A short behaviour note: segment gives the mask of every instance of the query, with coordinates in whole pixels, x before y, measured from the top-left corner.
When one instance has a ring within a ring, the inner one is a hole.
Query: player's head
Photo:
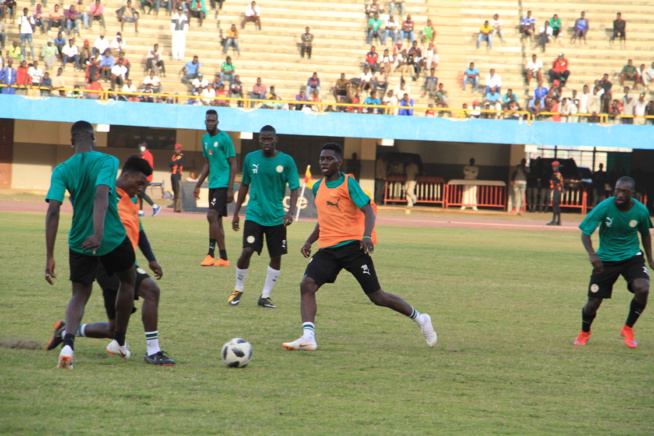
[[[95,142],[94,130],[92,125],[85,121],[77,121],[71,128],[71,142],[73,146],[84,145],[89,145],[93,146]]]
[[[615,201],[616,206],[620,209],[628,209],[633,201],[633,197],[635,194],[635,181],[632,177],[624,176],[617,180],[615,187],[614,193]]]
[[[207,110],[205,120],[205,126],[207,131],[211,134],[215,134],[218,124],[219,124],[217,111],[213,109],[209,109],[211,110]]]
[[[277,140],[276,130],[271,125],[266,125],[260,130],[259,139],[259,143],[264,154],[265,155],[270,155],[274,154],[276,147],[278,139]]]
[[[329,177],[340,172],[340,168],[343,162],[343,155],[342,148],[338,144],[332,143],[328,143],[323,145],[320,156],[320,164],[322,173],[325,177]]]
[[[127,160],[123,166],[121,174],[116,184],[120,188],[124,190],[131,198],[144,190],[148,178],[152,173],[152,169],[146,160],[138,156],[134,155],[127,159]]]

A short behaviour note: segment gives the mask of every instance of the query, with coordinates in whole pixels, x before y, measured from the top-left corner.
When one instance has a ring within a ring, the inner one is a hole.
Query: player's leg
[[[207,213],[207,219],[209,227],[209,246],[207,254],[203,262],[199,265],[204,266],[213,266],[215,263],[215,250],[216,244],[218,237],[219,232],[218,217],[218,211],[212,208],[211,203],[212,200],[210,198],[210,207]]]
[[[619,266],[615,266],[613,262],[604,262],[604,270],[600,273],[592,272],[588,287],[587,295],[588,299],[582,310],[582,328],[573,345],[586,345],[591,333],[591,326],[604,299],[611,298],[614,283],[620,275],[622,268]]]
[[[265,284],[258,302],[259,306],[267,308],[276,308],[270,297],[272,291],[280,275],[282,256],[287,253],[286,226],[282,225],[265,227],[264,231],[269,254],[270,260],[267,270]]]
[[[227,256],[225,240],[225,232],[222,218],[227,216],[227,188],[222,188],[217,190],[217,200],[216,204],[218,213],[217,222],[217,232],[216,237],[219,250],[219,257],[216,261],[215,266],[221,266],[226,267],[231,266]]]
[[[150,364],[171,366],[177,363],[169,357],[161,350],[159,342],[158,323],[158,307],[160,299],[160,289],[156,282],[142,269],[137,268],[137,281],[136,288],[139,296],[143,298],[142,310],[142,321],[145,333],[147,350],[144,358],[144,362]]]
[[[228,299],[229,305],[238,305],[244,289],[244,285],[247,275],[251,257],[255,251],[260,254],[263,247],[263,227],[251,220],[245,220],[243,227],[243,234],[242,251],[237,261],[236,270],[236,281],[234,289]]]
[[[635,294],[631,302],[628,316],[621,333],[625,339],[625,343],[629,348],[637,348],[637,343],[634,336],[633,327],[636,322],[646,307],[649,293],[650,282],[646,266],[645,265],[643,255],[639,254],[631,259],[625,268],[623,275],[629,284],[628,289]]]

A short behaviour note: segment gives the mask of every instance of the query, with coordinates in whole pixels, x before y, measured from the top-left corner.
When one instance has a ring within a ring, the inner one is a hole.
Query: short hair
[[[214,115],[218,116],[217,111],[213,109],[209,109],[208,111],[207,109],[206,115]]]
[[[152,173],[152,169],[149,163],[144,159],[136,155],[132,155],[132,156],[128,158],[124,164],[122,169],[122,173],[143,173],[148,178]]]
[[[335,154],[342,158],[343,156],[342,148],[338,144],[334,143],[328,143],[323,145],[322,150],[330,150],[334,151]]]
[[[616,183],[616,188],[619,183],[627,183],[630,185],[631,189],[631,190],[635,190],[635,188],[636,184],[634,179],[628,176],[624,176],[620,178],[619,178]]]
[[[270,125],[265,125],[267,126],[262,127],[260,131],[260,133],[269,132],[273,133],[271,134],[276,134],[276,131],[274,127]]]
[[[94,134],[94,130],[92,125],[89,122],[80,120],[72,125],[71,130],[71,136],[76,137],[86,135],[90,136]]]

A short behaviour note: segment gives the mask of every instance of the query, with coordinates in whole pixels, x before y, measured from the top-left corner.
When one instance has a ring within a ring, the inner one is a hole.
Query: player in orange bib
[[[311,258],[300,286],[301,292],[301,315],[303,323],[303,336],[296,340],[282,344],[285,349],[312,351],[317,349],[317,342],[315,338],[316,292],[324,283],[334,283],[341,269],[345,269],[355,277],[370,300],[376,305],[390,308],[411,318],[416,322],[430,347],[434,347],[437,341],[437,335],[434,329],[429,315],[420,313],[400,297],[383,291],[378,281],[371,255],[374,250],[374,229],[376,216],[370,199],[362,190],[357,181],[349,175],[343,174],[340,170],[343,160],[343,155],[340,145],[329,143],[323,146],[320,157],[320,165],[324,178],[313,186],[315,202],[318,214],[318,222],[315,228],[301,249],[302,254],[306,257],[310,257],[312,244],[317,241],[319,250]]]

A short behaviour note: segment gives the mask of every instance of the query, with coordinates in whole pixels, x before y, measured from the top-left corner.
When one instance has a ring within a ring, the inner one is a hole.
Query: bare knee
[[[314,279],[310,277],[306,276],[305,276],[301,282],[300,285],[301,294],[304,295],[311,295],[315,294],[318,288],[318,286]]]
[[[387,295],[385,292],[380,289],[380,290],[374,292],[368,295],[369,300],[378,306],[384,306],[384,307],[388,306],[388,302]]]
[[[140,287],[138,291],[140,296],[146,300],[158,302],[160,297],[160,289],[158,285],[154,281],[150,279],[151,280],[146,280],[142,282]]]

